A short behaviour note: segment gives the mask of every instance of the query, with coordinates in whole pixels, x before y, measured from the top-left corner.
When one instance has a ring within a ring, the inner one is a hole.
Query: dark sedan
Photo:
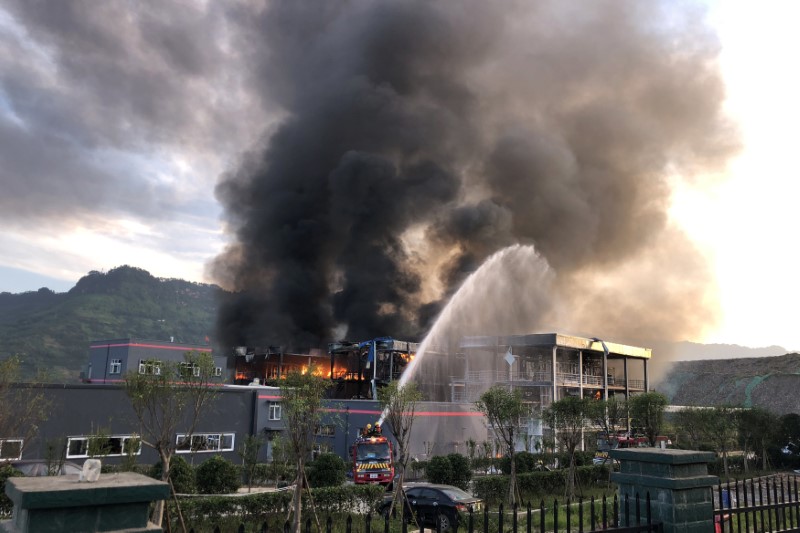
[[[470,510],[477,512],[482,510],[482,500],[474,497],[461,489],[453,486],[424,483],[417,483],[405,486],[406,504],[405,519],[412,521],[411,516],[415,516],[419,524],[424,527],[435,528],[440,525],[442,532],[458,527],[462,524]],[[392,497],[388,494],[379,510],[384,517],[389,511]]]

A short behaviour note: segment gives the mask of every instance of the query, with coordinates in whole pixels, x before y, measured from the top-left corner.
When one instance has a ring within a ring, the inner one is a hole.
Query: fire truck
[[[380,425],[376,424],[374,428],[368,423],[352,446],[353,476],[354,484],[381,484],[391,487],[394,476],[393,449],[390,440],[381,434]]]

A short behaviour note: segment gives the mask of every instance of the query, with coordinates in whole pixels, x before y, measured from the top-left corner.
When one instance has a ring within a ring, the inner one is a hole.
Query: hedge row
[[[241,496],[203,496],[180,498],[180,505],[184,518],[188,524],[212,522],[220,516],[233,516],[243,523],[271,521],[278,517],[285,517],[291,503],[293,492],[289,490],[258,493]],[[368,510],[374,512],[382,501],[385,491],[384,487],[377,485],[346,485],[338,487],[328,487],[311,490],[317,511],[324,514],[349,513]],[[174,501],[168,501],[168,511],[171,516],[177,516]],[[303,491],[303,510],[310,509],[307,493]]]
[[[517,474],[518,487],[523,501],[534,500],[546,494],[565,493],[567,469],[560,470]],[[473,480],[473,494],[483,499],[490,505],[499,503],[505,500],[509,491],[510,476],[500,475],[484,476]],[[608,467],[601,465],[576,467],[577,484],[584,488],[594,487],[600,482],[608,481],[609,474]]]

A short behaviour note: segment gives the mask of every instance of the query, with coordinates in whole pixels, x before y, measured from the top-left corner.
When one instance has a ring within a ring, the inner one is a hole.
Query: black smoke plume
[[[450,293],[493,252],[512,243],[533,244],[556,272],[559,297],[567,303],[568,317],[550,317],[558,326],[628,338],[645,330],[654,338],[683,338],[714,322],[717,306],[709,270],[700,254],[668,220],[672,180],[697,179],[720,170],[738,145],[736,133],[720,110],[725,95],[717,63],[719,44],[698,10],[685,3],[624,1],[566,2],[559,0],[531,2],[307,2],[275,1],[252,21],[253,49],[265,93],[285,111],[281,123],[217,186],[235,242],[212,265],[217,279],[236,293],[223,304],[219,319],[221,343],[313,347],[338,337],[359,339],[382,335],[419,339]]]

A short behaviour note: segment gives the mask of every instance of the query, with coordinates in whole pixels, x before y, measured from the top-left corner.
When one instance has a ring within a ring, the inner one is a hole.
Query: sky
[[[143,3],[131,10],[121,3],[92,4],[91,10],[77,2],[39,3],[0,0],[0,249],[0,291],[19,292],[48,287],[61,293],[91,270],[106,270],[125,264],[143,268],[158,276],[209,282],[208,264],[229,242],[214,185],[280,123],[281,107],[268,92],[257,90],[267,73],[258,70],[246,2],[205,2]],[[793,308],[800,295],[794,267],[799,252],[793,241],[794,211],[800,180],[792,160],[793,126],[800,121],[800,80],[793,66],[799,41],[791,25],[800,9],[789,2],[719,2],[710,3],[708,19],[721,41],[720,65],[728,92],[724,107],[740,126],[743,149],[720,175],[695,180],[675,179],[671,215],[673,224],[684,229],[709,260],[716,278],[723,317],[718,328],[692,341],[800,348],[800,330],[795,326]]]

